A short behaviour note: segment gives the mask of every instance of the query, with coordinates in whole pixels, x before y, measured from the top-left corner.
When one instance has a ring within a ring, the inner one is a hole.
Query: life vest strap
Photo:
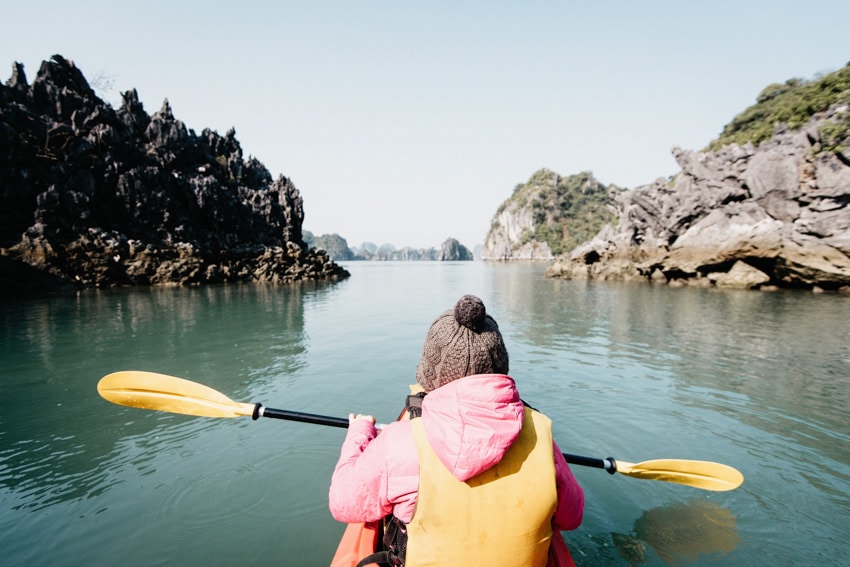
[[[403,567],[403,563],[399,562],[397,557],[391,552],[386,550],[384,551],[376,552],[364,558],[357,563],[356,567],[364,567],[376,564],[380,567]]]
[[[407,544],[407,532],[404,523],[394,516],[390,514],[385,519],[382,526],[384,533],[381,539],[381,550],[364,558],[358,563],[356,567],[363,567],[368,565],[377,563],[380,567],[403,567],[405,560]]]

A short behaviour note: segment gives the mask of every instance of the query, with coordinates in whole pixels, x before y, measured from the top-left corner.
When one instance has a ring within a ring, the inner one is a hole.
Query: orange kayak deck
[[[363,558],[375,552],[378,547],[380,530],[377,522],[348,524],[344,532],[330,566],[335,567],[354,567]]]

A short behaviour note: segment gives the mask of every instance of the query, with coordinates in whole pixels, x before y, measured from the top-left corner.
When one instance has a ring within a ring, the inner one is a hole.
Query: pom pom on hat
[[[473,330],[481,328],[485,321],[486,313],[485,307],[483,303],[478,297],[470,295],[464,295],[456,304],[454,308],[454,316],[457,322],[467,328]]]
[[[446,311],[435,320],[427,333],[422,355],[416,373],[417,382],[428,392],[462,377],[478,374],[507,374],[509,370],[508,355],[496,321],[488,315],[481,299],[472,295],[465,295],[456,304],[453,310]]]

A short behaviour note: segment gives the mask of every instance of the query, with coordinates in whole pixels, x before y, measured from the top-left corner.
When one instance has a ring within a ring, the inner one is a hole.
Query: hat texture
[[[472,295],[465,295],[456,304],[453,309],[443,313],[434,321],[427,333],[422,355],[416,373],[417,382],[428,392],[448,383],[463,377],[478,374],[507,374],[509,370],[508,354],[496,321],[486,313],[485,307],[481,299]]]

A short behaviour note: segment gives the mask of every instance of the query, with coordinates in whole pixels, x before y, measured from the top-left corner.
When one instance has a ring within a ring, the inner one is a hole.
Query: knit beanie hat
[[[478,374],[507,374],[509,370],[508,354],[496,321],[486,313],[484,304],[477,296],[465,295],[456,304],[453,310],[446,311],[435,320],[427,333],[422,355],[416,373],[417,382],[428,392],[462,377]]]

